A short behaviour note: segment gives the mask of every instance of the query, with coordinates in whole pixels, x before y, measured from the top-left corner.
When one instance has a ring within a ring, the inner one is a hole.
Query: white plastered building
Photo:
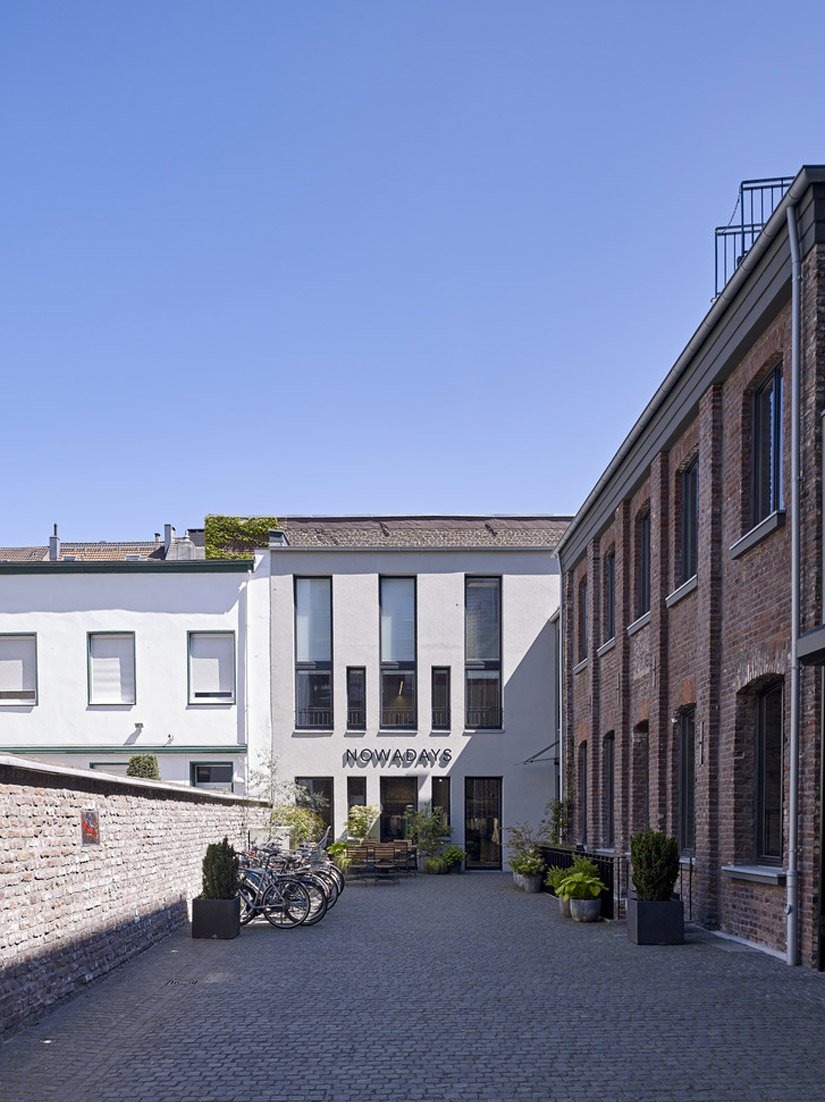
[[[500,868],[507,859],[506,827],[520,821],[537,826],[556,791],[558,762],[558,638],[559,570],[554,548],[569,519],[553,517],[288,517],[270,539],[271,588],[272,738],[282,777],[299,782],[319,797],[336,836],[344,836],[349,806],[366,803],[382,806],[380,833],[384,840],[402,836],[405,809],[435,803],[448,811],[453,841],[467,849],[468,867]]]

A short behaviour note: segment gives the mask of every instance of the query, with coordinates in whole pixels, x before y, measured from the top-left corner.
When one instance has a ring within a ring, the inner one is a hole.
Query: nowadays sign
[[[371,765],[410,767],[414,765],[423,766],[448,765],[452,758],[452,750],[444,748],[439,751],[424,749],[420,751],[410,748],[404,750],[398,749],[393,750],[389,749],[374,750],[365,748],[360,750],[346,750],[344,756],[344,766]]]

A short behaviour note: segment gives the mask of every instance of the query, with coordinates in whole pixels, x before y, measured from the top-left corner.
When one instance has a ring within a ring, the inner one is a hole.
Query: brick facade
[[[575,801],[587,787],[587,849],[603,848],[605,778],[599,773],[600,749],[606,735],[614,736],[614,853],[624,862],[631,833],[648,826],[680,836],[680,726],[686,710],[695,716],[695,849],[683,858],[682,889],[695,921],[778,951],[785,949],[786,923],[782,869],[787,866],[789,773],[791,586],[791,303],[782,295],[752,326],[750,339],[728,342],[736,349],[669,436],[653,418],[642,430],[666,440],[615,503],[611,515],[573,556],[562,543],[565,683],[565,792]],[[822,465],[820,428],[825,370],[825,247],[813,244],[803,261],[801,373],[801,631],[822,625]],[[799,880],[801,962],[818,966],[819,892],[820,671],[802,668],[800,679],[800,757]],[[756,843],[757,711],[760,691],[776,683],[784,687],[783,855],[775,884],[743,879],[740,867],[759,865]],[[777,366],[782,371],[782,502],[777,526],[740,554],[730,548],[751,529],[752,395]],[[680,588],[681,473],[698,456],[698,567],[695,578]],[[650,611],[648,621],[638,620],[639,517],[650,508]],[[611,547],[616,551],[615,637],[612,644],[601,634],[604,560]],[[586,575],[592,629],[585,663],[574,653],[579,610],[572,596]],[[572,816],[579,842],[585,840],[580,805]],[[579,772],[581,744],[588,744],[586,784]],[[632,480],[620,466],[611,474],[615,484]],[[598,503],[590,499],[572,527]]]
[[[201,889],[201,865],[207,844],[227,835],[234,845],[242,843],[251,816],[263,808],[256,802],[189,789],[91,775],[84,771],[42,767],[19,758],[14,765],[0,764],[0,1036],[44,1015],[49,1009],[188,921],[188,903]],[[100,845],[81,843],[81,809],[96,808],[99,817]]]

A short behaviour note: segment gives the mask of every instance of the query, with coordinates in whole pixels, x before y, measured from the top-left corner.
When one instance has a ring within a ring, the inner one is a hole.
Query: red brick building
[[[573,801],[572,838],[590,850],[614,852],[624,884],[630,834],[649,825],[676,835],[683,855],[681,889],[692,920],[784,954],[790,962],[823,968],[822,917],[822,663],[825,659],[823,592],[822,418],[825,393],[825,166],[801,169],[744,255],[698,329],[570,525],[559,547],[563,580],[563,759],[565,794]]]

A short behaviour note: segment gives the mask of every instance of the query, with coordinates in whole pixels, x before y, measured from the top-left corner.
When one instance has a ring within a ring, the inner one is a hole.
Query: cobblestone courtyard
[[[10,1102],[94,1099],[98,1102],[201,1102],[358,1100],[661,1099],[825,1099],[825,978],[697,931],[685,947],[640,948],[628,944],[624,924],[578,925],[560,920],[554,899],[514,893],[508,874],[478,874],[419,878],[393,886],[352,886],[318,927],[285,932],[254,924],[232,942],[193,941],[185,931],[168,939],[41,1022],[0,1046],[0,1098]]]

